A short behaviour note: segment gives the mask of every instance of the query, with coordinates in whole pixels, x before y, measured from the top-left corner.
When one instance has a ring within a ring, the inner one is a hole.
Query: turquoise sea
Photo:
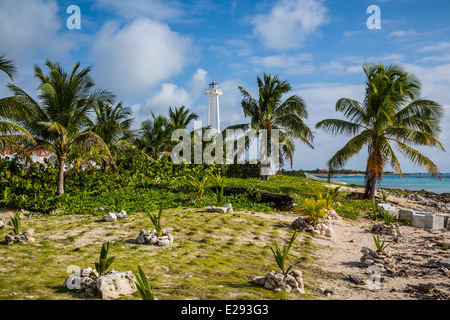
[[[379,187],[408,190],[414,190],[416,191],[425,190],[436,193],[450,193],[450,173],[441,174],[442,181],[425,174],[418,174],[404,175],[402,179],[399,175],[387,175],[383,176],[383,181],[379,185]],[[332,177],[333,180],[345,182],[347,184],[365,185],[364,176],[358,175],[348,175],[344,176],[336,175]]]

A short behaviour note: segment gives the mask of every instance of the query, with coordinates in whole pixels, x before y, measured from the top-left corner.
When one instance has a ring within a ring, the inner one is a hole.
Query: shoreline
[[[377,193],[376,200],[382,200],[381,190],[392,191],[388,196],[387,200],[391,203],[406,208],[419,208],[435,212],[450,213],[450,193],[441,194],[425,191],[427,190],[417,191],[406,190],[387,188],[377,188]],[[333,188],[340,187],[342,191],[346,191],[351,193],[362,194],[364,193],[365,187],[361,186],[354,186],[330,184],[325,184],[325,186]],[[397,192],[401,190],[401,193]]]
[[[377,187],[377,190],[392,190],[390,191],[409,193],[418,194],[422,195],[426,197],[436,197],[449,198],[449,203],[450,201],[450,191],[448,192],[442,192],[440,193],[424,189],[418,190],[405,189],[392,187],[388,187],[384,186],[385,187]],[[365,187],[363,185],[353,184],[343,184],[343,186],[351,186],[363,188]],[[335,176],[331,179],[335,178],[344,177],[348,175],[342,175],[340,176]],[[350,175],[353,176],[359,176],[357,175]],[[340,182],[344,182],[346,181],[342,181]]]

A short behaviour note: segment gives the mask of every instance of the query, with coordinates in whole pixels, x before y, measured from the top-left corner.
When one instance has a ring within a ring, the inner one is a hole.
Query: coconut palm
[[[128,139],[134,135],[133,131],[130,128],[134,119],[130,118],[132,114],[131,109],[123,106],[123,101],[115,105],[106,101],[98,101],[93,108],[95,115],[93,122],[90,126],[90,130],[94,132],[100,136],[108,146],[110,148],[121,139]]]
[[[197,114],[195,113],[191,113],[190,110],[185,108],[185,106],[181,106],[180,108],[175,107],[174,111],[171,106],[170,108],[169,106],[169,115],[168,119],[172,130],[180,129],[184,129],[187,128],[189,124],[193,121],[198,119],[199,118]]]
[[[292,95],[283,101],[283,96],[292,90],[292,86],[286,81],[281,80],[278,76],[272,76],[265,73],[263,79],[257,77],[258,92],[259,94],[257,99],[253,98],[247,90],[242,87],[239,87],[243,99],[241,104],[246,118],[250,117],[250,124],[237,125],[229,127],[229,129],[240,129],[244,130],[253,129],[257,132],[261,129],[266,129],[268,134],[267,139],[271,141],[270,131],[274,129],[279,129],[280,161],[281,166],[286,158],[290,163],[292,168],[295,149],[295,144],[294,139],[298,139],[313,149],[312,143],[314,136],[310,128],[303,122],[308,116],[307,108],[303,99],[297,95]],[[268,144],[267,152],[270,152],[270,144]]]
[[[6,54],[3,53],[2,55],[0,52],[0,71],[2,71],[7,74],[10,78],[12,80],[13,80],[13,76],[17,73],[17,68],[13,60],[10,60],[6,58]]]
[[[40,150],[45,150],[54,154],[58,160],[59,172],[57,179],[57,194],[61,196],[64,192],[64,169],[67,157],[73,152],[78,152],[81,148],[87,151],[94,147],[99,147],[109,153],[108,148],[101,137],[92,131],[86,130],[90,122],[88,117],[90,112],[99,100],[112,101],[113,96],[108,92],[94,88],[95,85],[89,76],[90,66],[80,70],[80,62],[76,63],[71,72],[67,72],[59,62],[53,63],[47,59],[45,63],[49,70],[47,76],[38,65],[34,66],[35,77],[40,81],[38,88],[40,102],[36,101],[23,90],[12,84],[7,85],[14,94],[13,98],[9,97],[6,102],[12,103],[28,111],[30,116],[15,120],[34,137],[35,141],[30,150],[31,153]]]
[[[32,161],[28,154],[22,146],[22,142],[32,142],[33,139],[30,133],[13,121],[19,118],[26,117],[29,115],[26,108],[22,108],[21,106],[16,104],[10,99],[0,99],[0,152],[4,152],[7,148],[10,153],[16,153],[19,157],[24,158],[29,161]],[[13,60],[6,59],[6,54],[0,54],[0,70],[7,74],[13,81],[13,77],[17,72],[17,68]]]
[[[366,182],[365,197],[375,201],[376,185],[382,180],[384,167],[389,163],[397,173],[402,175],[401,166],[393,148],[394,146],[409,160],[413,163],[422,166],[432,175],[440,178],[439,170],[433,162],[414,147],[419,146],[436,147],[445,151],[437,136],[441,129],[439,125],[443,114],[443,107],[436,102],[420,98],[421,83],[415,76],[405,71],[401,66],[394,64],[386,66],[382,64],[376,65],[367,62],[363,67],[366,78],[365,100],[361,103],[348,98],[341,98],[336,105],[336,111],[343,113],[348,120],[328,119],[317,123],[316,127],[333,134],[345,134],[352,137],[345,146],[341,149],[328,161],[329,177],[332,171],[343,167],[348,159],[360,153],[363,148],[367,146],[368,156],[366,171]]]
[[[152,118],[145,121],[141,125],[139,137],[135,140],[135,144],[138,149],[144,152],[154,159],[158,159],[159,155],[170,151],[171,142],[170,144],[171,135],[170,126],[167,118],[161,115],[155,116],[154,112],[151,112]]]

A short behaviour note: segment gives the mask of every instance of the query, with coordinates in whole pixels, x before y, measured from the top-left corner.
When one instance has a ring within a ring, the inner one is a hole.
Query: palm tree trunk
[[[372,200],[374,202],[375,202],[376,196],[376,179],[374,178],[368,178],[367,180],[365,192],[365,198]]]
[[[381,181],[383,173],[383,161],[381,153],[376,147],[376,141],[374,141],[369,149],[369,157],[367,166],[366,171],[366,179],[365,198],[371,200],[375,203],[376,195],[376,186],[379,181]]]
[[[56,194],[59,195],[63,195],[64,193],[64,167],[66,158],[65,156],[61,156],[58,160],[59,160],[59,169],[57,181],[57,190]]]

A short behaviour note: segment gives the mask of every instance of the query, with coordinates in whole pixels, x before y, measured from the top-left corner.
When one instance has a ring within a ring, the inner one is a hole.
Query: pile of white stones
[[[388,250],[384,250],[380,252],[375,251],[369,248],[365,247],[360,252],[364,254],[363,255],[360,260],[364,265],[368,267],[374,265],[380,268],[380,269],[384,268],[393,269],[395,268],[395,261],[394,259]]]
[[[319,221],[309,221],[308,218],[304,217],[299,217],[301,218],[296,219],[291,225],[295,228],[300,232],[307,231],[313,231],[319,234],[320,235],[328,237],[332,237],[333,233],[333,231],[330,223],[329,220]]]
[[[161,236],[157,237],[157,231],[155,230],[151,231],[147,231],[144,229],[142,229],[137,239],[136,240],[137,243],[141,244],[148,243],[152,245],[165,246],[166,246],[173,243],[174,238],[170,231],[163,229],[161,233]]]
[[[2,218],[0,218],[0,230],[6,228],[7,225],[4,219]]]
[[[298,270],[292,270],[285,276],[284,274],[273,271],[266,275],[262,277],[255,277],[253,280],[255,283],[263,286],[267,289],[277,292],[281,291],[299,293],[305,293],[303,281],[302,272]]]
[[[324,210],[329,214],[324,218],[328,220],[338,221],[342,220],[342,217],[338,215],[336,211],[334,210]]]
[[[65,287],[71,290],[91,296],[94,296],[99,293],[102,299],[115,299],[124,295],[131,295],[136,291],[135,278],[132,271],[119,272],[114,270],[106,271],[105,274],[100,277],[97,271],[90,268],[82,269],[77,272],[68,276],[63,285]]]
[[[119,220],[117,219],[122,219],[126,218],[126,212],[123,210],[118,213],[113,212],[109,212],[109,213],[102,216],[102,221],[105,222],[113,222]]]
[[[400,225],[397,223],[392,223],[389,225],[384,224],[386,223],[377,223],[372,226],[371,232],[375,234],[383,235],[387,235],[397,237],[402,237],[403,233],[400,229]]]
[[[222,207],[208,206],[206,207],[207,211],[212,212],[226,213],[228,212],[233,213],[233,211],[232,204],[227,204]]]
[[[34,236],[33,238],[34,233],[34,229],[30,229],[22,233],[19,232],[19,234],[14,236],[15,235],[10,234],[6,234],[5,237],[6,244],[9,245],[15,242],[25,243],[26,242],[34,242],[35,240]]]

